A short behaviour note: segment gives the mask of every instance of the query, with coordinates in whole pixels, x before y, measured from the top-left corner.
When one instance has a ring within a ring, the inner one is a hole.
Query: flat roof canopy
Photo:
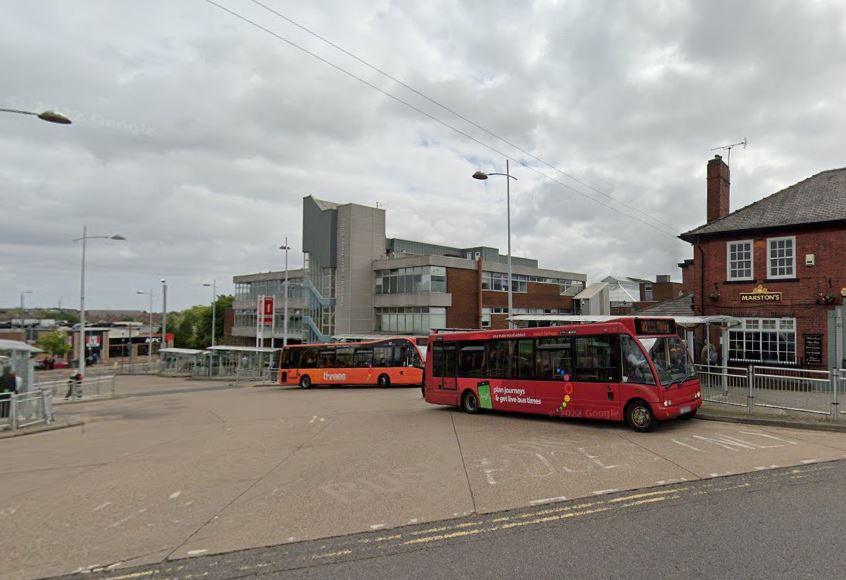
[[[280,348],[258,347],[232,346],[220,345],[210,347],[205,350],[212,351],[223,351],[242,352],[265,353],[271,353],[280,351]]]
[[[198,355],[206,353],[209,351],[197,349],[179,348],[161,348],[158,352],[166,354]]]
[[[738,318],[725,315],[705,316],[637,316],[637,314],[627,315],[582,315],[551,314],[547,315],[518,315],[510,317],[510,320],[517,322],[547,322],[561,324],[573,324],[606,322],[626,318],[646,318],[671,319],[675,321],[677,325],[684,327],[692,327],[700,325],[709,324],[732,326],[739,325],[742,321]]]

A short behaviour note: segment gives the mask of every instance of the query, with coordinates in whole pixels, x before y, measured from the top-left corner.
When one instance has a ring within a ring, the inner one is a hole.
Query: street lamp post
[[[216,279],[213,279],[213,283],[204,283],[203,286],[212,288],[212,317],[211,340],[211,346],[214,347],[215,345],[216,316]]]
[[[152,359],[153,337],[153,298],[154,294],[152,290],[147,291],[140,290],[136,291],[138,295],[145,295],[149,296],[149,301],[148,320],[149,324],[148,329],[148,366],[151,367],[147,370],[152,370]]]
[[[31,290],[25,290],[20,292],[20,325],[22,330],[25,330],[24,313],[25,307],[24,300],[25,294],[31,294],[34,292]],[[26,340],[26,333],[25,338]]]
[[[71,124],[71,120],[66,117],[65,116],[53,111],[45,111],[40,113],[29,111],[13,109],[0,108],[0,112],[4,112],[13,113],[36,116],[40,119],[49,122],[59,124]]]
[[[507,256],[508,282],[508,324],[509,328],[514,328],[514,323],[512,319],[513,313],[513,293],[512,270],[511,233],[510,200],[510,179],[518,180],[515,176],[510,175],[510,162],[506,158],[506,173],[486,173],[481,171],[477,171],[473,174],[473,178],[481,180],[485,180],[492,175],[497,175],[506,177],[507,191]]]
[[[162,290],[162,329],[161,327],[162,343],[163,347],[167,348],[167,285],[166,281],[163,277],[161,280]]]
[[[87,226],[83,226],[83,236],[74,240],[74,242],[82,241],[81,277],[80,288],[80,330],[79,335],[80,339],[79,344],[79,357],[77,369],[80,374],[84,376],[85,366],[85,274],[86,252],[86,243],[88,239],[106,239],[122,241],[127,239],[121,235],[117,234],[110,236],[87,236]]]
[[[288,336],[288,307],[289,279],[288,256],[288,252],[290,249],[287,236],[286,235],[284,244],[279,249],[284,250],[285,278],[284,284],[283,331],[283,348],[287,346]]]

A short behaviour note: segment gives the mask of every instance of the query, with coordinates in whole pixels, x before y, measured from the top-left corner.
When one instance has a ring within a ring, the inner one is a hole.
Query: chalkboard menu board
[[[822,354],[823,348],[823,334],[803,334],[804,344],[804,361],[806,365],[818,366],[822,366],[823,362]]]

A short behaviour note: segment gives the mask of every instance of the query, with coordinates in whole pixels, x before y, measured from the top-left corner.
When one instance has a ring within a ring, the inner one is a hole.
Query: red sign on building
[[[258,325],[269,326],[273,326],[273,321],[275,305],[275,301],[273,296],[260,296],[258,302],[257,314],[258,318]]]

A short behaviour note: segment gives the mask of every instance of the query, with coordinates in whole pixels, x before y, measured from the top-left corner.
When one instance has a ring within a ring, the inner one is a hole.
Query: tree
[[[71,347],[67,340],[67,337],[65,333],[58,331],[54,331],[43,335],[37,340],[36,345],[43,350],[53,355],[60,356],[64,356],[69,352]]]
[[[199,345],[197,348],[205,348],[211,345],[211,334],[212,312],[211,306],[206,306],[198,318],[195,337]],[[215,303],[215,344],[220,344],[222,338],[224,333],[224,312],[233,306],[234,296],[230,295],[219,295]]]

